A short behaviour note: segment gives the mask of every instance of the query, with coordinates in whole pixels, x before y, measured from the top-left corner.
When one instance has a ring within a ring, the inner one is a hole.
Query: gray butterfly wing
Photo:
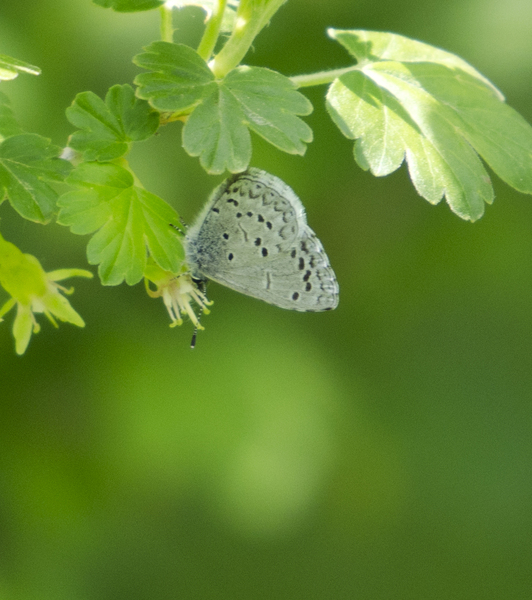
[[[197,220],[187,233],[186,240],[187,258],[193,277],[200,278],[206,277],[235,290],[283,308],[301,311],[320,311],[334,309],[338,303],[338,283],[320,241],[307,224],[303,205],[293,191],[278,178],[259,169],[251,168],[246,171],[228,178],[215,191]]]

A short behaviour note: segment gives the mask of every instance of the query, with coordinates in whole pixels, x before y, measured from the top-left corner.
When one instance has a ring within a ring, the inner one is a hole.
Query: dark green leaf
[[[7,197],[13,207],[20,215],[29,220],[44,223],[49,221],[55,211],[57,198],[57,193],[47,182],[62,182],[72,167],[67,161],[57,158],[61,149],[50,144],[50,140],[35,134],[25,133],[9,137],[0,143],[0,196],[2,200]]]
[[[153,9],[162,6],[165,0],[93,0],[93,3],[106,8],[111,8],[118,12],[138,12]]]
[[[330,30],[330,35],[339,41],[360,63],[356,68],[338,78],[330,87],[327,98],[328,109],[333,119],[346,136],[356,140],[355,158],[360,166],[379,176],[388,174],[398,168],[406,155],[411,178],[418,192],[430,202],[437,203],[444,195],[452,210],[462,218],[474,220],[483,215],[484,203],[493,201],[493,189],[488,175],[480,159],[479,154],[501,178],[520,191],[532,193],[532,129],[519,114],[505,104],[501,93],[471,66],[456,56],[425,44],[392,34],[374,32]]]
[[[89,161],[97,160],[108,161],[122,156],[127,153],[131,142],[143,140],[154,134],[159,124],[159,115],[150,107],[148,103],[135,97],[133,89],[128,85],[115,85],[109,89],[104,102],[92,92],[84,92],[77,95],[73,103],[66,111],[67,118],[74,125],[82,129],[70,136],[69,145],[73,148],[83,153],[84,160]]]
[[[133,62],[139,66],[151,72],[139,74],[134,80],[138,88],[137,96],[148,100],[153,107],[161,111],[170,111],[178,113],[189,110],[198,103],[202,98],[216,91],[214,76],[202,58],[190,47],[180,44],[175,44],[159,41],[151,44],[147,47],[145,52],[134,57]]]
[[[182,245],[177,234],[170,224],[179,224],[179,218],[174,209],[161,199],[135,184],[132,173],[116,164],[108,163],[83,163],[72,172],[66,181],[75,188],[60,197],[58,204],[61,208],[57,222],[70,227],[72,232],[78,234],[96,233],[89,242],[87,250],[88,259],[91,264],[99,264],[99,272],[103,285],[118,285],[124,280],[132,286],[142,278],[146,264],[148,253],[163,270],[178,272],[184,256]]]

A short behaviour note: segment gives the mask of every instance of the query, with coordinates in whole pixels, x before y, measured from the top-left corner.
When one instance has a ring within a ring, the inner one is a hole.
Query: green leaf
[[[435,205],[444,195],[452,210],[462,218],[474,221],[484,214],[484,202],[491,203],[494,195],[490,179],[479,156],[505,181],[520,191],[532,193],[532,127],[515,111],[505,104],[502,94],[468,63],[449,53],[398,35],[378,32],[329,30],[329,35],[341,43],[359,62],[357,66],[334,81],[327,94],[327,106],[331,116],[344,135],[356,140],[354,152],[357,163],[377,176],[388,175],[401,165],[405,156],[411,178],[419,194]]]
[[[160,198],[136,184],[131,172],[113,163],[83,163],[72,172],[66,181],[75,188],[61,196],[57,204],[61,207],[57,223],[70,227],[73,233],[82,235],[96,232],[88,244],[87,252],[89,264],[99,264],[99,274],[104,285],[116,285],[125,280],[130,286],[137,283],[143,276],[148,254],[166,271],[178,272],[184,257],[182,245],[171,224],[179,224],[179,218],[175,210]]]
[[[72,167],[67,161],[57,158],[62,149],[52,145],[49,140],[36,134],[25,133],[9,137],[0,143],[0,202],[8,197],[12,206],[20,215],[29,220],[42,223],[48,222],[54,214],[56,208],[57,192],[46,182],[62,182]]]
[[[240,172],[247,167],[251,158],[250,129],[278,148],[288,153],[303,155],[306,149],[306,143],[312,142],[312,131],[297,115],[306,115],[312,111],[312,106],[306,97],[297,91],[294,84],[285,76],[265,68],[241,66],[231,71],[221,80],[216,80],[205,62],[189,47],[157,41],[148,48],[148,52],[137,57],[135,61],[137,65],[156,71],[139,75],[136,79],[139,96],[146,99],[157,109],[179,113],[191,112],[183,130],[183,146],[191,156],[199,156],[201,164],[209,173],[218,174],[227,169],[232,172]]]
[[[137,95],[141,98],[148,100],[153,107],[161,111],[171,111],[177,113],[188,111],[200,102],[203,97],[216,90],[214,76],[203,59],[191,48],[185,45],[158,41],[149,45],[144,52],[133,58],[133,63],[151,72],[138,74],[134,82],[138,86]]]
[[[93,92],[84,92],[77,95],[73,103],[66,111],[67,119],[82,130],[72,134],[69,140],[69,146],[83,153],[84,161],[109,161],[117,158],[127,153],[131,142],[143,140],[154,134],[159,124],[159,115],[150,107],[148,103],[135,97],[133,89],[128,85],[115,85],[109,89],[104,102]]]
[[[0,135],[3,139],[17,134],[22,133],[22,129],[18,123],[11,108],[9,98],[4,94],[0,92]]]
[[[4,55],[0,55],[0,80],[11,80],[16,78],[20,72],[36,75],[40,75],[41,70],[37,67],[23,61]]]
[[[165,0],[93,0],[93,3],[105,8],[111,8],[118,12],[138,12],[153,9],[162,6]]]

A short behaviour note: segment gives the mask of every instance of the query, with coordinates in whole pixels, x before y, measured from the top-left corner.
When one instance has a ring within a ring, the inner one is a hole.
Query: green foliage
[[[84,160],[89,161],[99,160],[108,161],[121,157],[129,151],[132,142],[144,140],[154,134],[159,125],[159,114],[151,109],[147,102],[137,99],[132,88],[128,85],[115,85],[109,89],[104,102],[92,92],[84,92],[77,95],[72,105],[66,109],[66,116],[71,123],[81,129],[70,136],[69,143],[70,147],[82,153]]]
[[[71,169],[71,165],[58,157],[62,149],[51,144],[50,140],[35,134],[23,133],[9,137],[0,143],[0,191],[1,199],[9,198],[11,205],[22,217],[35,222],[46,223],[50,221],[56,209],[57,192],[49,183],[62,181]]]
[[[378,32],[329,30],[329,35],[341,43],[359,62],[358,69],[344,74],[337,78],[328,91],[327,103],[330,114],[344,135],[357,140],[354,153],[357,164],[380,177],[398,169],[406,155],[411,178],[419,194],[435,205],[445,195],[452,210],[462,218],[476,220],[484,213],[484,202],[492,203],[494,195],[487,173],[478,155],[505,181],[521,191],[532,193],[532,129],[519,114],[505,104],[499,91],[474,69],[456,56],[402,36]]]
[[[137,93],[139,97],[148,100],[153,107],[161,111],[170,111],[178,115],[187,113],[215,88],[214,75],[205,62],[192,48],[182,44],[176,44],[158,41],[147,47],[144,52],[134,57],[133,62],[139,66],[151,72],[139,74],[135,79],[135,83],[138,87]]]
[[[309,114],[313,108],[310,102],[296,90],[294,85],[289,79],[278,73],[264,68],[242,66],[230,71],[222,80],[216,80],[211,70],[198,54],[188,47],[164,42],[156,42],[149,47],[145,53],[135,57],[136,64],[152,71],[137,76],[135,81],[139,87],[138,95],[148,100],[156,108],[162,111],[171,111],[178,115],[190,113],[183,130],[183,147],[192,156],[199,156],[201,164],[207,172],[215,174],[228,170],[232,172],[240,172],[248,166],[252,154],[250,129],[281,150],[294,154],[304,154],[307,145],[312,139],[312,131],[297,115]]]
[[[96,233],[89,242],[87,250],[89,264],[99,264],[99,274],[103,285],[116,285],[124,282],[133,285],[142,279],[147,262],[146,248],[159,266],[166,271],[178,272],[183,258],[182,244],[171,224],[179,223],[179,216],[168,204],[136,183],[130,171],[116,164],[83,163],[70,174],[67,181],[74,189],[61,197],[59,201],[60,211],[57,223],[70,226],[72,233],[81,234]]]
[[[448,52],[396,34],[356,30],[329,30],[329,36],[340,43],[357,62],[348,68],[290,77],[266,68],[241,64],[254,40],[285,0],[240,0],[235,13],[235,0],[186,0],[179,5],[198,5],[206,12],[206,27],[197,49],[173,42],[172,9],[160,0],[93,0],[95,4],[124,13],[160,8],[162,41],[154,41],[132,60],[145,71],[135,77],[136,90],[128,85],[112,85],[103,100],[90,90],[78,94],[65,114],[76,129],[69,138],[69,148],[60,155],[70,157],[72,164],[59,157],[61,150],[45,138],[20,129],[6,96],[0,93],[0,201],[7,199],[23,218],[42,223],[50,222],[60,208],[57,223],[68,226],[74,234],[93,234],[87,246],[88,262],[98,266],[103,285],[135,284],[145,276],[158,289],[150,295],[162,297],[172,314],[191,313],[190,298],[205,310],[206,303],[197,294],[193,280],[173,281],[187,270],[180,235],[170,226],[180,223],[175,209],[142,187],[124,158],[134,145],[154,135],[160,125],[182,120],[181,144],[188,154],[198,158],[206,173],[241,172],[249,166],[252,156],[252,131],[283,152],[302,155],[313,138],[311,129],[300,117],[310,114],[313,107],[299,88],[327,84],[326,107],[342,134],[354,140],[354,157],[359,166],[378,176],[389,175],[406,161],[414,187],[421,196],[434,205],[444,197],[452,210],[462,218],[473,221],[482,216],[485,204],[493,202],[494,194],[485,163],[509,185],[522,192],[532,194],[532,127],[506,103],[500,91],[468,63]],[[20,73],[40,74],[40,69],[22,61],[0,55],[0,79],[12,79]],[[71,188],[59,198],[55,184],[65,182]],[[222,31],[229,31],[228,38],[220,38]]]

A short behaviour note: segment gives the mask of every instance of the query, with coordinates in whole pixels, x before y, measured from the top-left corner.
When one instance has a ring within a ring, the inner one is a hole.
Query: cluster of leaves
[[[184,271],[182,239],[170,225],[180,223],[177,212],[163,200],[143,188],[125,159],[133,143],[145,140],[170,121],[182,120],[182,145],[187,153],[198,158],[208,174],[245,171],[252,158],[252,131],[283,152],[303,155],[313,133],[301,117],[309,114],[313,107],[299,89],[314,85],[328,85],[326,107],[342,134],[355,141],[354,157],[359,166],[381,177],[398,169],[405,159],[417,193],[435,205],[444,197],[452,210],[461,217],[472,221],[482,216],[485,204],[493,201],[493,189],[482,158],[503,181],[524,193],[532,193],[532,127],[504,102],[502,94],[474,68],[455,55],[396,34],[355,30],[328,30],[329,37],[341,44],[357,62],[347,68],[289,78],[277,71],[240,64],[256,36],[285,0],[182,0],[179,5],[198,4],[207,14],[205,33],[197,49],[174,42],[170,7],[161,0],[93,0],[95,4],[123,12],[157,9],[161,11],[163,40],[153,42],[132,60],[143,70],[134,81],[135,87],[120,84],[110,88],[104,100],[91,92],[79,93],[65,115],[77,129],[69,138],[67,156],[41,136],[21,131],[5,96],[0,94],[0,191],[22,217],[44,224],[53,218],[76,234],[93,234],[87,249],[89,264],[99,265],[99,276],[104,285],[135,284],[155,267],[163,273],[176,274]],[[11,79],[21,72],[38,74],[38,68],[0,55],[0,79]],[[71,188],[59,198],[53,184],[64,182]],[[220,50],[215,53],[222,32],[229,34]]]

